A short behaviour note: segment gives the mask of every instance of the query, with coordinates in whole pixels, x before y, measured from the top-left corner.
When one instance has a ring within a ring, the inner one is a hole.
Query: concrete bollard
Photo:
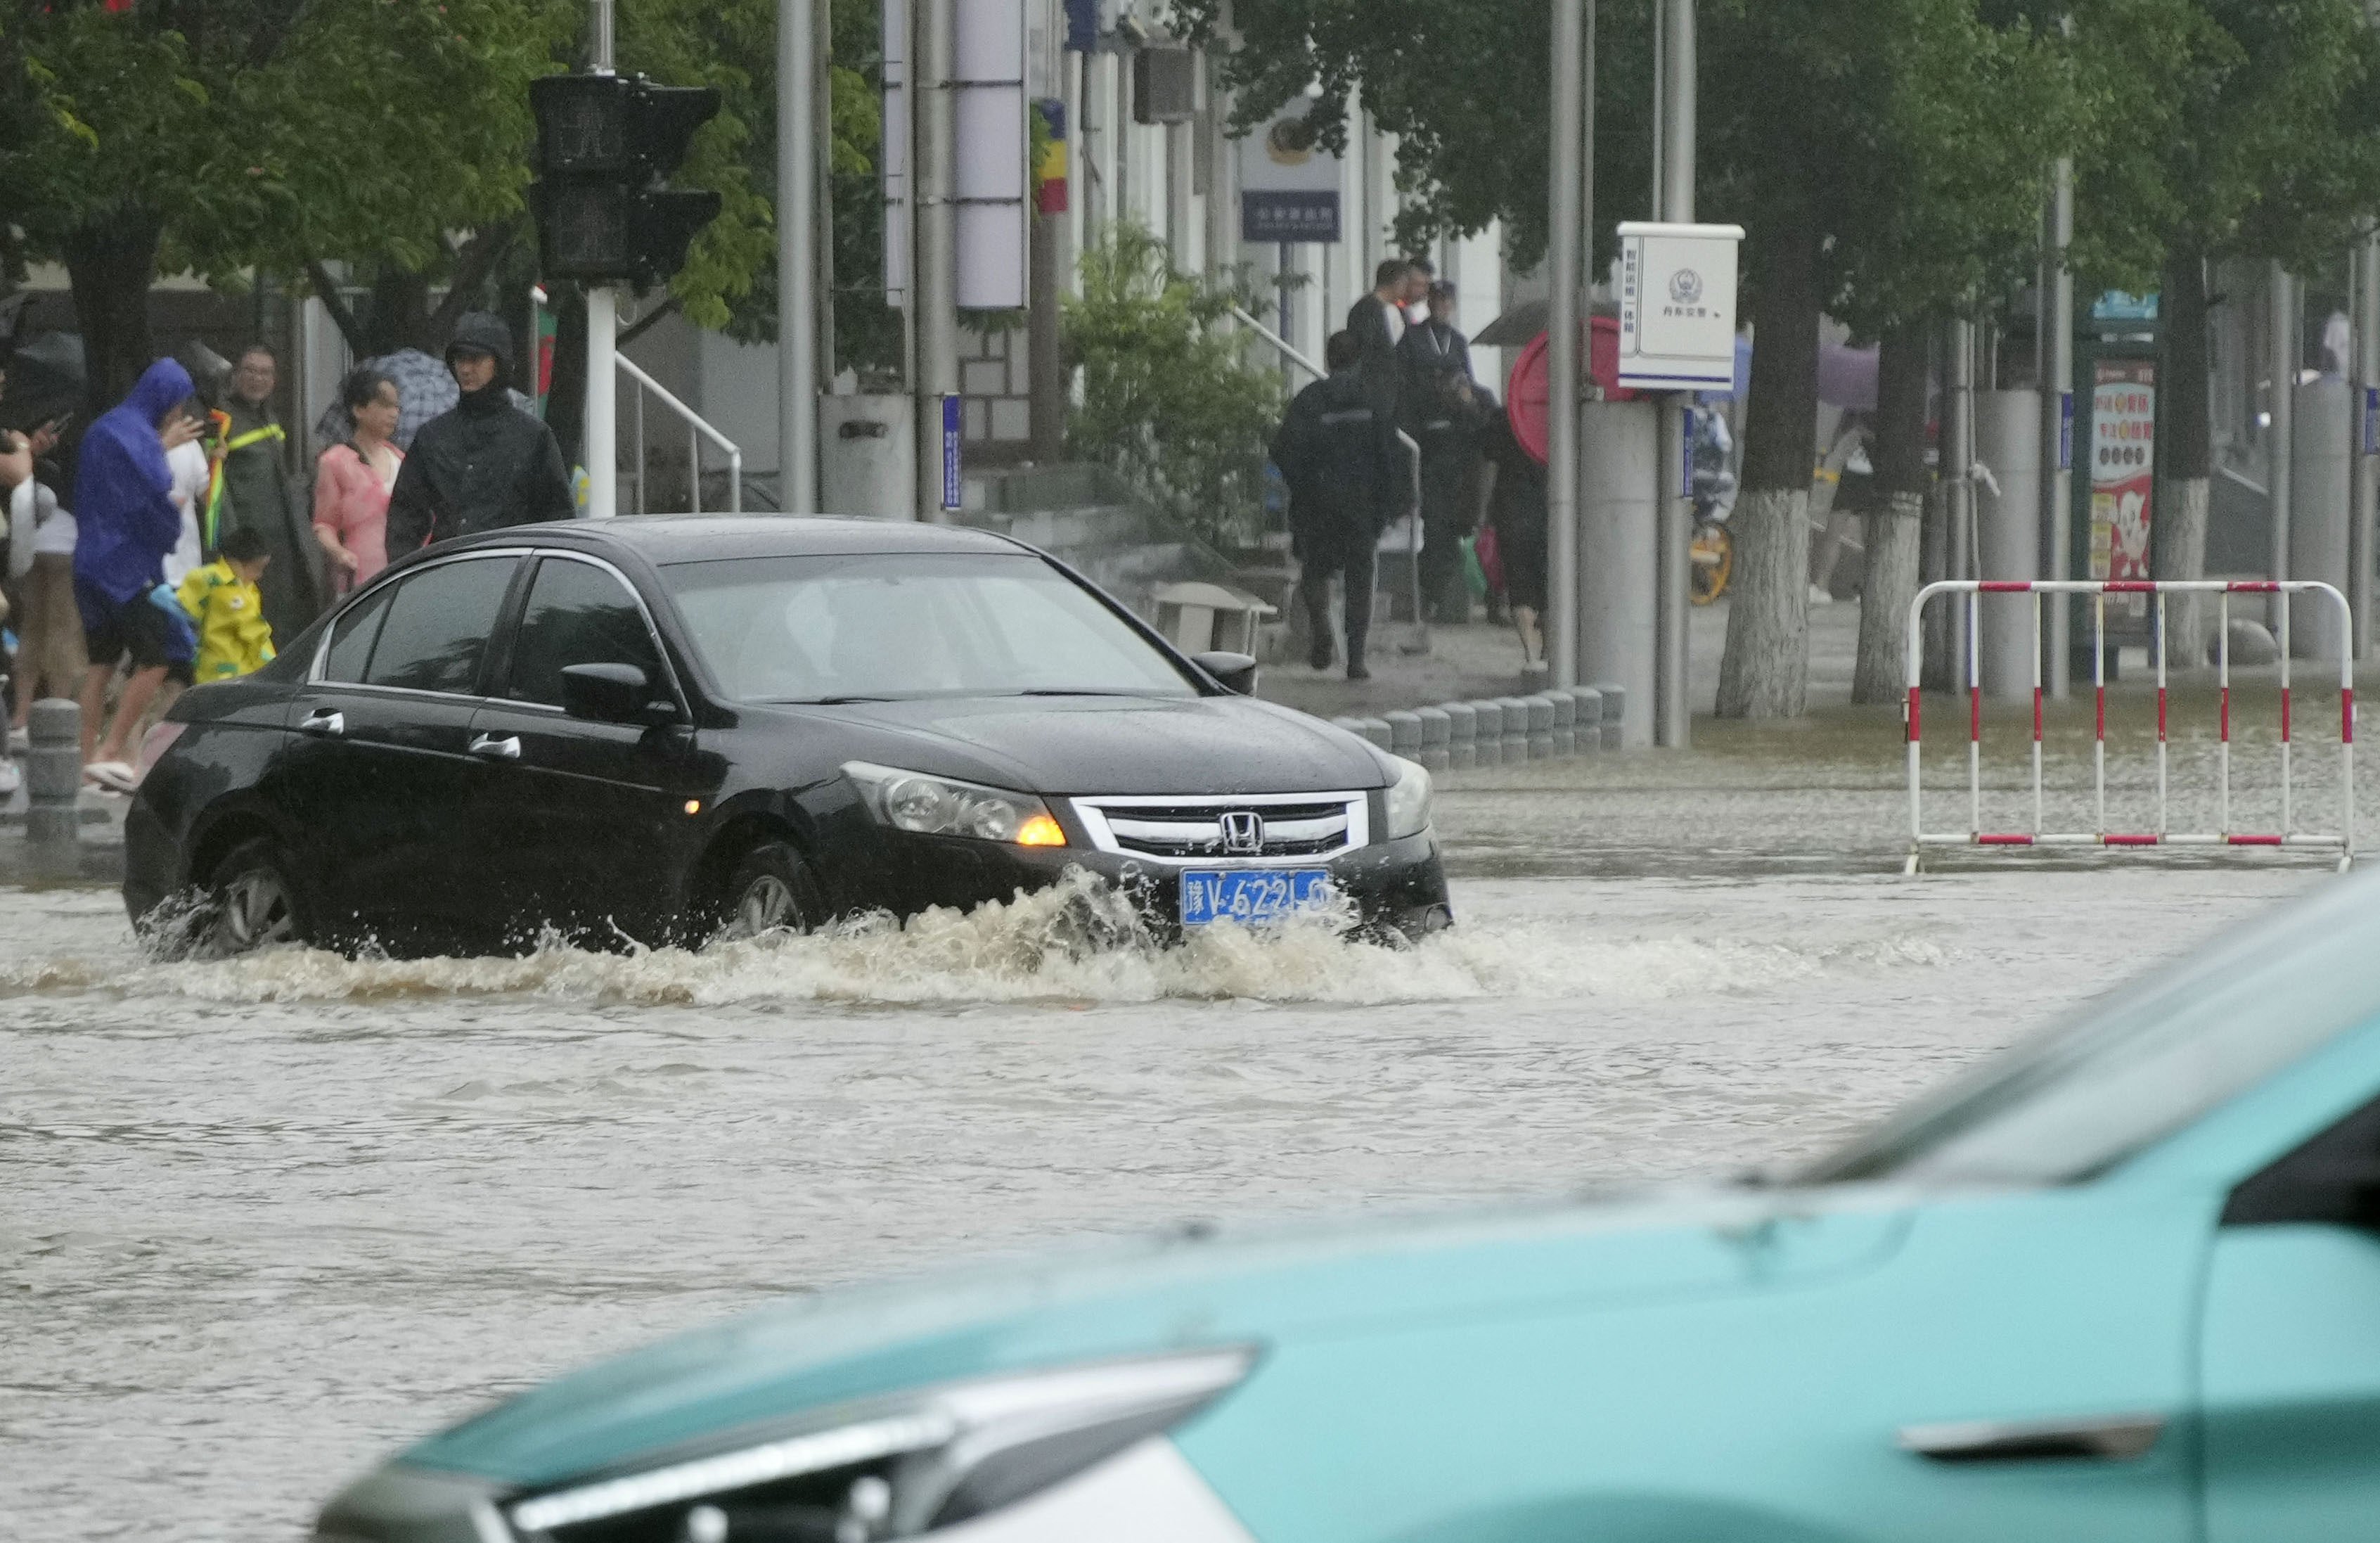
[[[1558,689],[1546,694],[1552,707],[1552,754],[1560,757],[1569,757],[1576,752],[1575,724],[1576,699],[1569,689]]]
[[[1597,682],[1594,687],[1599,694],[1602,705],[1601,726],[1601,745],[1606,751],[1622,748],[1621,727],[1625,720],[1626,688],[1618,683]]]
[[[1497,699],[1502,712],[1501,732],[1504,764],[1524,763],[1530,757],[1528,708],[1525,702],[1515,697]]]
[[[79,842],[79,814],[78,802],[81,780],[79,705],[65,699],[48,699],[35,702],[29,711],[28,725],[30,746],[26,760],[27,837],[35,852],[72,850]]]
[[[1421,749],[1421,723],[1416,714],[1409,711],[1394,710],[1381,715],[1390,731],[1390,748],[1393,754],[1418,761]]]
[[[1391,731],[1389,723],[1382,719],[1367,717],[1357,721],[1357,731],[1367,740],[1381,749],[1392,749]]]
[[[1349,716],[1338,716],[1330,720],[1332,725],[1361,737],[1364,734],[1361,718]]]
[[[1498,701],[1487,699],[1475,699],[1470,703],[1475,721],[1475,765],[1481,767],[1499,766],[1504,764],[1503,739],[1503,709]]]
[[[1591,686],[1570,688],[1575,706],[1576,751],[1580,754],[1597,753],[1602,747],[1602,729],[1603,705],[1600,692]]]
[[[1449,765],[1451,770],[1468,770],[1477,765],[1476,744],[1477,717],[1475,707],[1468,702],[1447,702],[1442,709],[1449,722]]]
[[[1536,693],[1524,699],[1526,709],[1526,731],[1528,753],[1532,760],[1550,759],[1555,752],[1554,731],[1555,710],[1551,698],[1544,693]]]
[[[1438,707],[1424,707],[1414,711],[1420,726],[1420,749],[1417,759],[1424,767],[1433,772],[1449,769],[1451,764],[1450,747],[1451,720],[1448,710]]]

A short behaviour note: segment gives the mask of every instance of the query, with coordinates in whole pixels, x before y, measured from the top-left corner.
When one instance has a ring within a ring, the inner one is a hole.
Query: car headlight
[[[917,1537],[998,1510],[1046,1489],[1182,1422],[1242,1380],[1255,1363],[1254,1350],[1232,1347],[955,1383],[843,1408],[722,1451],[511,1500],[502,1508],[516,1535],[563,1543],[600,1537],[610,1543],[733,1543],[737,1537],[832,1537],[843,1543]]]
[[[1420,834],[1430,827],[1432,814],[1432,778],[1422,765],[1403,758],[1390,757],[1397,777],[1387,791],[1387,839],[1392,841]]]
[[[1039,797],[932,775],[855,761],[844,764],[843,771],[858,788],[870,813],[880,822],[914,833],[960,836],[1031,846],[1055,847],[1068,844],[1062,829]]]

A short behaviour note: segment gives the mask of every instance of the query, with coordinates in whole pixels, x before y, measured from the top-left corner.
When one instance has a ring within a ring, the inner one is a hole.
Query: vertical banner
[[[2366,456],[2380,456],[2380,386],[2365,386],[2362,393],[2362,453]]]
[[[2073,467],[2075,408],[2074,394],[2070,388],[2059,391],[2059,423],[2055,470],[2070,471]]]
[[[942,483],[941,507],[947,511],[959,510],[963,504],[962,470],[963,427],[963,397],[954,394],[941,397]]]
[[[2148,580],[2155,463],[2155,363],[2143,359],[2105,359],[2095,363],[2092,411],[2090,577],[2095,580]]]

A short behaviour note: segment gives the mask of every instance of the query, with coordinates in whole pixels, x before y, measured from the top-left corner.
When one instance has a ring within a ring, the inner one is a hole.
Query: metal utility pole
[[[586,292],[588,337],[583,443],[589,485],[587,516],[608,519],[617,514],[616,290],[607,285],[591,286]],[[613,74],[613,11],[612,0],[590,0],[590,67],[596,75]]]
[[[814,0],[779,0],[777,48],[777,229],[780,416],[780,509],[788,514],[818,513],[818,294],[815,254],[818,195],[816,130],[812,97],[816,69]]]
[[[944,522],[945,458],[944,402],[958,393],[953,154],[954,0],[917,0],[912,8],[912,226],[915,236],[911,297],[916,352],[917,517],[929,522]]]
[[[1691,480],[1685,468],[1691,450],[1687,428],[1692,394],[1675,395],[1662,415],[1659,477],[1666,485],[1656,492],[1659,523],[1657,565],[1656,745],[1682,749],[1691,743],[1691,714],[1687,686],[1689,586],[1693,518]],[[1696,0],[1664,0],[1660,22],[1659,140],[1659,220],[1690,225],[1695,221],[1696,144]]]
[[[2380,225],[2373,225],[2355,251],[2353,298],[2356,388],[2351,396],[2350,454],[2353,468],[2349,553],[2350,600],[2353,632],[2351,647],[2356,659],[2369,656],[2373,637],[2371,611],[2374,599],[2374,522],[2380,516],[2380,449],[2372,440],[2380,404]]]
[[[1549,219],[1548,404],[1548,627],[1545,643],[1553,686],[1569,686],[1578,684],[1578,440],[1581,369],[1579,301],[1583,128],[1585,91],[1583,88],[1584,0],[1554,0],[1552,21],[1552,105]]]
[[[2293,446],[2297,326],[2294,280],[2277,261],[2269,264],[2267,366],[2270,382],[2268,422],[2268,489],[2271,516],[2269,577],[2277,581],[2289,577],[2290,529],[2293,516],[2294,452]],[[2271,619],[2277,637],[2288,597],[2275,594]]]
[[[1975,578],[1975,501],[1973,476],[1975,325],[1963,317],[1949,323],[1942,419],[1940,470],[1948,503],[1947,536],[1943,577],[1949,579]],[[1951,662],[1953,683],[1962,686],[1969,677],[1968,640],[1963,609],[1948,608],[1953,639],[1944,657]]]
[[[2043,571],[2053,580],[2071,579],[2071,536],[2073,433],[2073,280],[2066,259],[2073,229],[2073,162],[2063,156],[2055,163],[2048,224],[2048,277],[2044,298],[2045,358],[2043,448],[2048,474],[2045,480],[2047,506],[2043,523],[2048,548]],[[2049,692],[2053,699],[2065,699],[2071,691],[2070,632],[2071,597],[2057,596],[2047,607],[2046,650]]]

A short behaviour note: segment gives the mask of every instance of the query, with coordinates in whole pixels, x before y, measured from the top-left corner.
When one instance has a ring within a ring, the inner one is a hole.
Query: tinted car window
[[[507,695],[516,700],[562,705],[562,669],[572,664],[615,663],[638,666],[657,685],[664,679],[651,635],[633,595],[614,576],[588,563],[551,557],[542,561],[531,585],[512,653]]]
[[[325,658],[322,677],[325,681],[351,683],[363,681],[366,667],[386,611],[392,589],[384,587],[339,619],[334,627],[332,643]]]
[[[401,581],[390,602],[364,679],[371,685],[463,694],[475,691],[487,640],[495,626],[518,559],[506,557],[449,562]]]

